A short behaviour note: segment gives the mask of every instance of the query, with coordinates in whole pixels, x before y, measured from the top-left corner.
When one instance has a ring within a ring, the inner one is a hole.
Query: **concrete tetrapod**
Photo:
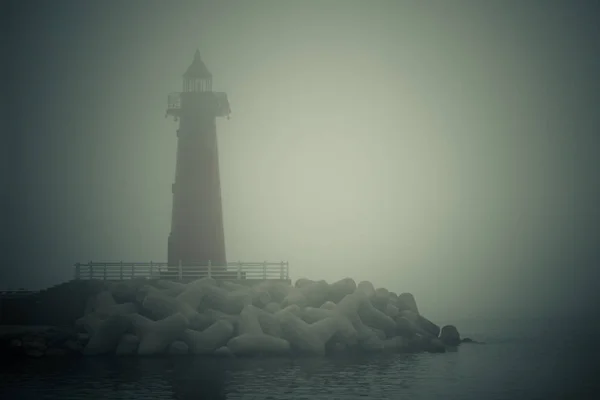
[[[326,301],[328,302],[323,303],[319,308],[330,310],[332,310],[336,309],[337,305],[337,304],[331,301]]]
[[[388,316],[373,306],[368,299],[364,299],[361,303],[358,312],[361,319],[365,324],[369,326],[380,330],[386,333],[386,335],[391,335],[395,332],[396,328],[396,324],[393,319]]]
[[[389,291],[384,288],[379,288],[375,290],[374,295],[370,299],[371,303],[374,307],[380,311],[385,312],[387,306],[388,306],[390,298],[389,297]]]
[[[202,286],[200,287],[209,286],[216,286],[218,285],[218,281],[211,277],[203,277],[205,278],[200,278],[189,282],[187,285],[188,287],[197,286]]]
[[[206,293],[204,303],[207,307],[219,310],[229,314],[239,314],[246,305],[252,304],[252,295],[247,291],[240,291],[230,292],[222,288],[210,285],[207,285],[203,287]]]
[[[418,308],[414,296],[410,293],[403,293],[398,296],[396,307],[401,311],[408,310],[414,312],[415,314],[419,314]]]
[[[183,333],[181,338],[188,346],[192,354],[212,354],[217,349],[226,344],[232,336],[234,332],[234,327],[232,323],[224,319],[220,319],[213,324],[208,328],[201,332],[189,329],[186,329]]]
[[[204,288],[212,283],[204,281],[200,282],[195,281],[186,285],[184,291],[178,294],[176,298],[180,301],[185,303],[195,310],[198,311],[201,307],[207,294],[207,292]]]
[[[436,325],[421,315],[409,310],[404,310],[399,313],[399,315],[407,319],[413,325],[412,328],[415,332],[423,336],[434,337],[438,337],[440,332],[440,328]]]
[[[359,314],[360,309],[363,307],[363,304],[369,301],[366,294],[362,291],[357,289],[353,294],[345,296],[337,305],[335,309],[348,318],[352,323],[357,333],[357,337],[361,348],[366,351],[375,351],[383,349],[384,344],[382,342],[374,331],[364,324]]]
[[[130,302],[119,304],[115,301],[110,291],[106,290],[100,292],[95,296],[95,300],[93,302],[93,311],[99,318],[104,319],[112,315],[125,315],[137,312],[137,307],[134,303]]]
[[[158,321],[153,321],[138,314],[132,315],[132,326],[137,335],[140,339],[140,343],[138,349],[138,355],[146,356],[164,353],[170,344],[177,339],[188,326],[188,320],[182,313],[176,313]]]
[[[285,297],[281,302],[281,307],[285,309],[286,307],[294,305],[302,308],[306,306],[308,302],[304,294],[300,288],[294,287],[290,289],[290,290]]]
[[[329,286],[325,280],[314,282],[306,280],[306,282],[301,283],[299,287],[295,287],[290,290],[286,297],[282,300],[281,305],[282,307],[286,307],[290,305],[296,305],[302,308],[308,306],[318,307],[326,301],[329,295]]]
[[[128,333],[124,333],[126,334],[122,335],[116,348],[115,353],[116,355],[123,356],[135,355],[138,349],[139,344],[140,340],[136,335]]]
[[[258,285],[251,287],[230,282],[224,280],[221,284],[222,288],[235,293],[235,297],[239,297],[245,294],[249,295],[252,300],[252,304],[258,307],[263,307],[271,302],[271,297],[267,289],[262,287]]]
[[[357,345],[358,339],[358,334],[352,323],[346,316],[337,311],[321,308],[306,307],[303,316],[303,320],[308,323],[312,324],[327,318],[334,318],[338,324],[338,329],[333,338],[335,342],[340,343],[348,347]]]
[[[250,355],[273,354],[282,354],[289,353],[290,349],[290,345],[288,341],[272,335],[265,334],[260,323],[261,317],[266,318],[271,322],[266,324],[268,328],[273,329],[271,323],[275,323],[279,330],[279,323],[275,316],[252,305],[248,305],[241,311],[238,326],[238,335],[230,340],[227,344],[233,355]]]
[[[316,282],[315,281],[305,278],[300,278],[296,280],[294,287],[299,288],[301,288],[312,284]]]
[[[307,285],[300,288],[300,290],[306,299],[306,306],[318,307],[328,300],[329,294],[330,285],[324,280],[320,280]]]
[[[284,312],[289,312],[300,318],[302,317],[303,313],[302,309],[297,305],[296,304],[292,304],[292,305],[287,306],[275,314],[276,316],[281,313]]]
[[[131,317],[122,315],[113,315],[101,321],[95,329],[84,349],[83,354],[88,355],[98,355],[113,352],[117,346],[122,336],[131,326]]]
[[[279,321],[275,315],[259,308],[252,306],[252,308],[255,313],[257,317],[263,332],[271,336],[281,338],[282,336],[282,332],[281,327]]]
[[[240,314],[237,326],[237,331],[238,335],[248,334],[255,335],[260,335],[264,333],[258,319],[258,316],[256,311],[256,307],[249,305],[244,308]]]
[[[136,294],[139,288],[147,284],[147,279],[129,279],[121,281],[111,282],[108,285],[108,289],[111,293],[114,299],[119,303],[134,302],[136,299]]]
[[[337,303],[343,299],[346,295],[351,294],[356,290],[357,286],[355,281],[351,278],[345,278],[329,285],[328,296],[328,301],[335,303]]]
[[[325,355],[325,345],[339,329],[339,325],[335,318],[329,317],[312,324],[308,324],[297,316],[286,310],[282,310],[276,314],[281,324],[283,338],[287,340],[292,346],[296,350],[302,353],[317,355]]]
[[[86,314],[75,322],[76,327],[82,328],[86,332],[91,336],[93,336],[99,328],[105,319],[100,317],[95,312],[91,312]]]
[[[263,281],[253,286],[254,289],[258,291],[265,291],[270,294],[271,302],[274,302],[278,304],[282,302],[284,298],[288,295],[292,288],[291,286],[282,282]]]
[[[392,319],[400,314],[400,312],[396,306],[394,306],[391,302],[389,303],[388,303],[384,311],[385,315],[386,315]]]
[[[181,293],[176,297],[167,296],[164,291],[154,290],[150,290],[146,295],[142,303],[144,308],[148,310],[154,319],[162,319],[177,313],[180,313],[187,318],[188,322],[190,328],[200,330],[209,326],[215,320],[205,314],[199,314],[196,310],[190,303],[195,304],[191,297],[197,296],[196,299],[201,296],[198,292],[202,289],[192,288]]]
[[[227,346],[233,354],[239,356],[262,355],[282,355],[289,354],[291,349],[290,344],[287,340],[264,334],[257,334],[245,333],[229,340]]]
[[[221,281],[220,283],[220,287],[229,291],[247,290],[250,288],[247,286],[236,283],[228,281]]]
[[[169,296],[160,291],[150,291],[145,297],[143,301],[142,306],[149,311],[155,319],[160,319],[165,318],[179,312],[187,318],[191,320],[198,314],[194,308],[177,298]]]
[[[275,302],[269,302],[264,308],[264,310],[268,312],[273,314],[281,310],[281,308],[279,304]]]
[[[372,298],[375,294],[375,289],[372,283],[368,281],[361,281],[357,286],[357,291],[362,292],[368,298]]]
[[[175,340],[177,341],[172,342],[169,346],[167,353],[171,355],[184,355],[188,354],[189,350],[189,349],[188,345],[184,342],[179,340]]]
[[[221,311],[213,309],[206,309],[202,314],[209,317],[213,319],[213,323],[219,320],[225,320],[229,322],[235,327],[237,324],[239,319],[239,315],[235,315],[227,314]]]
[[[182,293],[187,289],[187,285],[179,282],[175,282],[166,280],[160,280],[155,283],[159,288],[163,289],[163,294],[174,297]]]

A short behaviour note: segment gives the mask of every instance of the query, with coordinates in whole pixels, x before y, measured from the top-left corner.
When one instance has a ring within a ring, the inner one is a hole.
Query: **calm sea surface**
[[[462,334],[487,343],[483,345],[463,345],[455,352],[436,354],[399,355],[395,354],[329,358],[267,359],[248,359],[230,360],[187,357],[139,359],[131,358],[87,358],[75,360],[51,359],[27,360],[9,365],[5,363],[0,367],[0,399],[108,399],[329,399],[450,399],[473,400],[502,399],[518,400],[553,399],[600,399],[597,383],[600,379],[600,355],[597,330],[582,320],[479,321],[472,320],[456,323]]]

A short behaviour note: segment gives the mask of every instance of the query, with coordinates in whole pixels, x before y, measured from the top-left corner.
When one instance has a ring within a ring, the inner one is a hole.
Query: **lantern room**
[[[183,75],[183,92],[208,92],[212,91],[212,75],[202,60],[200,54],[199,50],[196,50],[192,64],[188,68]]]

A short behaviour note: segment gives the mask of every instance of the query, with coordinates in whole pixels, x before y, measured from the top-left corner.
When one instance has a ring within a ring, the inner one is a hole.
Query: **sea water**
[[[456,321],[461,333],[486,344],[463,344],[457,350],[439,354],[379,354],[330,357],[326,358],[210,359],[199,357],[120,358],[110,357],[67,359],[50,358],[3,363],[0,372],[0,399],[107,399],[282,399],[449,399],[471,400],[600,399],[598,389],[600,358],[598,348],[598,332],[590,321],[567,319],[532,319],[528,320],[478,320]]]

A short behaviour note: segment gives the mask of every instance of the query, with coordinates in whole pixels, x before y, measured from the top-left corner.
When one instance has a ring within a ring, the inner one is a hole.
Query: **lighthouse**
[[[216,117],[229,117],[230,109],[226,94],[213,91],[212,75],[202,60],[197,49],[193,61],[183,75],[182,92],[172,93],[168,96],[167,116],[173,117],[179,124],[177,132],[177,149],[175,178],[172,188],[173,201],[172,206],[171,230],[168,240],[168,262],[170,266],[184,264],[226,266],[226,260],[219,166]]]

